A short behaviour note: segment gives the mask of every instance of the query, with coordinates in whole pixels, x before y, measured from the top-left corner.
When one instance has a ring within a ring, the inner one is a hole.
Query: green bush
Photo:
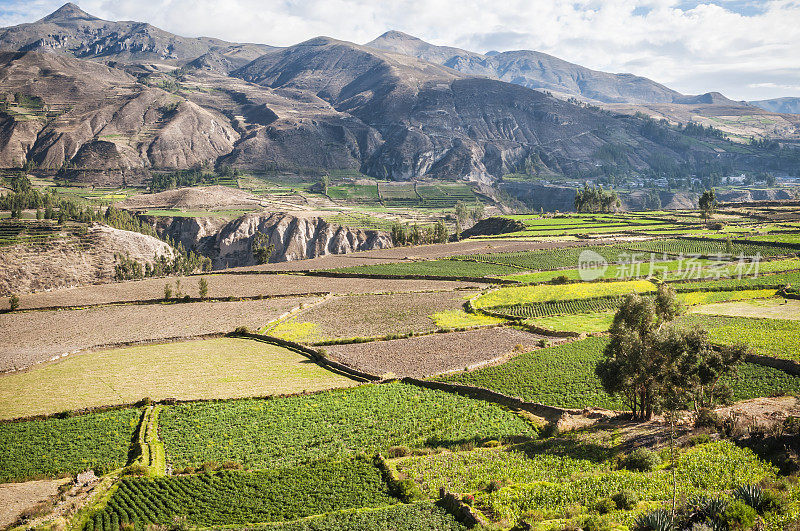
[[[623,459],[622,464],[625,468],[634,471],[648,472],[654,470],[661,462],[659,455],[645,448],[637,448]]]
[[[728,505],[722,514],[722,520],[731,531],[742,531],[750,529],[754,525],[756,517],[756,510],[741,500],[736,500]]]
[[[707,408],[702,408],[698,410],[695,421],[695,427],[706,427],[717,428],[721,425],[721,421],[718,415],[713,411]]]
[[[16,294],[12,294],[9,300],[9,303],[10,311],[15,311],[18,309],[20,300],[18,296]]]
[[[609,525],[602,520],[599,516],[595,515],[591,515],[584,519],[581,525],[581,529],[584,531],[606,531],[611,529]]]
[[[424,497],[418,485],[411,479],[405,479],[397,482],[395,485],[395,495],[406,503],[421,499]]]
[[[619,510],[632,510],[639,504],[639,498],[635,491],[628,489],[624,489],[613,496],[612,499]]]
[[[606,497],[598,500],[595,505],[594,508],[598,513],[602,514],[606,514],[613,511],[617,509],[616,502],[610,498]]]

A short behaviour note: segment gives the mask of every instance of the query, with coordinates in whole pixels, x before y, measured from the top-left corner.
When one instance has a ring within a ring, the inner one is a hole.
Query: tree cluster
[[[602,186],[594,186],[590,187],[586,182],[583,189],[576,189],[574,203],[574,207],[577,212],[614,212],[621,204],[618,193],[612,190],[605,191]]]
[[[391,234],[392,241],[394,246],[415,245],[434,243],[446,243],[449,239],[449,234],[446,226],[442,220],[438,220],[436,224],[421,227],[415,223],[412,225],[396,223],[392,225]]]

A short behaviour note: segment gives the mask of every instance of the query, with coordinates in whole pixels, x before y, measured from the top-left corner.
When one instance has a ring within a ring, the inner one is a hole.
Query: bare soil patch
[[[355,266],[408,261],[426,259],[424,260],[436,259],[459,255],[479,253],[493,253],[549,249],[585,245],[589,243],[576,241],[540,242],[504,240],[464,240],[459,242],[382,249],[337,255],[326,255],[307,260],[266,264],[232,269],[238,270],[287,271],[312,270],[321,270]],[[599,241],[592,241],[593,246]]]
[[[78,310],[44,311],[0,314],[0,371],[19,369],[81,350],[122,343],[143,342],[176,337],[188,337],[219,332],[230,332],[239,326],[256,329],[302,303],[309,302],[314,298],[282,298],[250,301],[216,302],[114,306]]]
[[[118,207],[128,209],[141,209],[174,208],[186,209],[232,207],[241,206],[251,208],[259,206],[260,200],[248,192],[223,186],[211,186],[207,187],[192,187],[182,188],[151,194],[141,194],[130,197],[121,202],[117,203]]]
[[[204,276],[208,283],[208,296],[214,298],[268,296],[330,292],[338,294],[357,293],[385,293],[460,289],[478,286],[473,283],[446,281],[386,279],[334,278],[295,275],[252,274],[242,275],[212,274]],[[28,309],[101,304],[161,299],[164,294],[164,286],[169,283],[175,292],[176,281],[180,280],[182,293],[197,297],[199,276],[187,277],[172,277],[78,287],[24,295],[20,296],[20,309]],[[8,299],[1,299],[0,309],[8,309]]]
[[[373,374],[384,374],[391,373],[398,377],[408,376],[417,377],[426,377],[452,370],[458,370],[483,362],[487,362],[511,355],[517,345],[522,345],[521,351],[533,350],[541,337],[521,330],[503,327],[447,333],[439,333],[406,339],[324,347],[328,355],[349,366]]]
[[[42,480],[14,483],[0,484],[0,529],[5,529],[15,522],[25,510],[29,510],[57,495],[59,485],[70,480],[59,479],[55,480]]]
[[[360,337],[385,336],[391,334],[432,331],[437,328],[430,316],[439,311],[460,309],[469,297],[478,293],[474,291],[459,291],[457,292],[422,293],[408,293],[385,295],[364,295],[335,297],[306,311],[293,318],[293,322],[314,324],[315,340]]]

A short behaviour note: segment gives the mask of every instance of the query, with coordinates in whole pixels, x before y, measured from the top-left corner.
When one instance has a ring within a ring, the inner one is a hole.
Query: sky
[[[391,29],[406,32],[435,44],[455,46],[478,52],[530,49],[545,52],[586,67],[611,72],[627,72],[651,78],[687,95],[718,91],[737,101],[800,95],[800,0],[391,0],[82,0],[75,2],[84,10],[103,19],[144,21],[183,36],[209,36],[237,42],[252,42],[285,46],[323,35],[362,44]],[[33,21],[59,8],[65,0],[0,0],[0,27]]]

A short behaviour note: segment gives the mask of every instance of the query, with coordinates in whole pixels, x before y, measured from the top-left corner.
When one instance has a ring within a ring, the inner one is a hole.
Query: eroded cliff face
[[[293,213],[252,213],[224,224],[217,218],[151,218],[151,222],[160,235],[181,242],[185,248],[202,254],[211,258],[214,269],[255,265],[253,253],[253,240],[258,231],[268,236],[268,245],[275,246],[269,262],[301,260],[329,254],[339,254],[391,247],[392,243],[388,233],[381,231],[356,229],[328,223],[320,217],[294,214]]]

